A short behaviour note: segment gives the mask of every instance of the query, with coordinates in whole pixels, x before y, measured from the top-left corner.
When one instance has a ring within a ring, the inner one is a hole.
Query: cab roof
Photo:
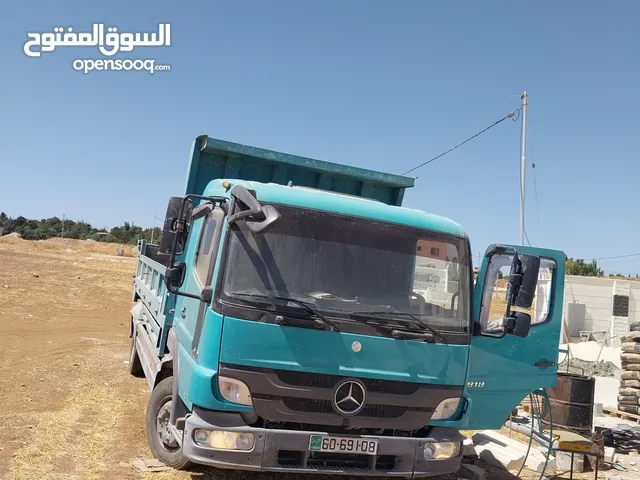
[[[210,182],[205,189],[205,196],[224,196],[228,198],[228,189],[222,185],[227,182],[233,185],[242,185],[247,189],[255,191],[257,199],[261,202],[274,203],[304,208],[337,213],[435,231],[467,239],[466,233],[461,225],[447,218],[415,209],[391,205],[372,199],[307,187],[286,186],[274,183],[265,183],[234,179],[217,179]]]

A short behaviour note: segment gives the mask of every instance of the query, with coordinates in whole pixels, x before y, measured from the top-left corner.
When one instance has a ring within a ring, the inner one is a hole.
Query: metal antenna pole
[[[521,95],[522,105],[522,129],[521,148],[520,183],[520,245],[525,246],[525,185],[526,163],[526,117],[528,102],[528,95],[526,91]]]
[[[158,217],[154,215],[152,227],[151,237],[150,242],[151,245],[153,245],[154,234],[155,228],[155,222]]]

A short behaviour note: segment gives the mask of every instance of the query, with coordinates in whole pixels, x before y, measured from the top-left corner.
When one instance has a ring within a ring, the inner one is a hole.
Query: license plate
[[[378,440],[362,438],[338,437],[323,435],[311,435],[310,439],[309,448],[310,452],[330,452],[347,453],[373,455],[377,454]]]

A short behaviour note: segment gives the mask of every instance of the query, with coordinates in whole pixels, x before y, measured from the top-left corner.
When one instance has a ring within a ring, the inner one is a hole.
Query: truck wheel
[[[146,431],[148,443],[154,456],[163,463],[175,469],[181,470],[189,467],[192,464],[185,458],[179,445],[168,428],[172,398],[172,377],[168,377],[159,382],[153,390],[151,394],[147,408],[146,421]]]
[[[128,367],[130,374],[136,377],[140,378],[144,377],[144,373],[139,356],[137,351],[136,344],[136,339],[137,333],[134,327],[133,333],[131,337],[131,341],[129,359]]]

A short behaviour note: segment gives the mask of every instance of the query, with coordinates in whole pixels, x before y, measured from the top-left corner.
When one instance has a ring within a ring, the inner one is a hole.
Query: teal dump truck
[[[177,469],[196,463],[225,469],[380,476],[433,476],[457,471],[461,460],[461,429],[500,428],[514,407],[533,390],[555,385],[563,298],[565,255],[561,251],[496,244],[486,250],[474,288],[470,241],[460,225],[446,218],[401,206],[405,190],[414,185],[414,179],[281,153],[201,136],[193,142],[183,196],[170,198],[159,246],[140,241],[131,315],[130,373],[145,378],[151,391],[145,425],[150,448],[159,460]]]

